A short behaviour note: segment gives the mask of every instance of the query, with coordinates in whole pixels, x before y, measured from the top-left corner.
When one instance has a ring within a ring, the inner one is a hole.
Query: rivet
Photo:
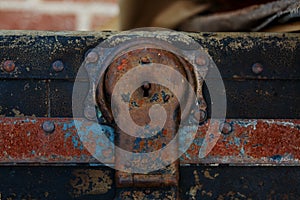
[[[207,118],[207,114],[206,111],[202,110],[198,111],[200,112],[199,121],[199,123],[203,123],[206,119]]]
[[[55,129],[55,124],[53,122],[49,121],[45,121],[42,125],[43,130],[47,133],[53,133]]]
[[[14,71],[15,69],[15,64],[12,60],[8,60],[4,62],[3,66],[3,70],[9,73],[10,72]]]
[[[258,74],[257,75],[262,73],[263,71],[263,65],[259,63],[256,63],[252,65],[252,71],[254,74]]]
[[[96,112],[95,108],[90,106],[86,106],[84,110],[84,115],[88,120],[92,120],[96,119]]]
[[[201,55],[196,58],[196,63],[201,66],[203,66],[207,65],[207,61],[205,56]]]
[[[86,57],[86,61],[90,63],[94,63],[97,62],[98,58],[98,54],[96,52],[92,51],[88,53]]]
[[[232,128],[231,124],[230,124],[226,122],[222,123],[221,123],[219,128],[222,134],[227,135],[231,133],[232,132]]]
[[[62,61],[58,60],[52,63],[52,67],[55,72],[60,72],[64,70],[64,65]]]

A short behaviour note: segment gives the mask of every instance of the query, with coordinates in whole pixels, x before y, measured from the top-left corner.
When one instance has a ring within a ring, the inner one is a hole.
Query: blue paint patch
[[[131,105],[135,107],[139,107],[140,106],[136,103],[138,102],[133,101],[132,103],[131,101]]]
[[[240,151],[240,154],[244,156],[245,155],[245,151],[243,146]]]
[[[161,131],[160,129],[157,133],[156,137],[163,137],[163,128]]]
[[[273,156],[272,156],[269,158],[273,161],[280,162],[283,158],[283,156],[279,155],[275,155]]]
[[[36,153],[35,150],[32,150],[31,153],[33,155],[37,154]]]
[[[90,163],[89,166],[92,167],[98,167],[103,165],[104,164],[94,163]]]
[[[78,140],[77,140],[76,136],[72,136],[72,142],[75,148],[77,148],[79,144]]]
[[[73,126],[74,128],[75,123],[74,125],[74,121],[73,121],[69,123],[63,123],[63,131],[67,131],[67,130],[72,128]]]
[[[140,143],[142,139],[140,138],[136,138],[134,142],[134,149],[139,149],[140,147]]]
[[[94,157],[99,160],[103,160],[110,159],[114,154],[114,130],[112,127],[95,123],[84,121],[75,120],[74,123],[76,124],[77,132],[78,136],[79,136],[78,140],[80,139],[84,145],[85,141],[88,145],[91,141],[92,138],[96,144],[95,150],[93,147],[91,152],[93,156]],[[109,157],[104,157],[103,151],[109,149],[113,150],[112,151],[112,155],[108,155]],[[90,150],[88,146],[85,147],[89,150]],[[79,148],[83,148],[83,146]]]
[[[234,143],[236,146],[240,146],[241,144],[241,139],[238,137],[234,137]]]
[[[194,141],[194,142],[197,146],[201,146],[203,144],[204,138],[196,138]]]
[[[187,153],[185,153],[185,155],[190,161],[191,159],[191,158],[189,154]],[[180,159],[185,160],[183,158]]]
[[[63,131],[66,131],[68,128],[67,124],[63,124]]]
[[[155,93],[150,100],[150,102],[157,102],[159,98],[159,95],[156,93]]]

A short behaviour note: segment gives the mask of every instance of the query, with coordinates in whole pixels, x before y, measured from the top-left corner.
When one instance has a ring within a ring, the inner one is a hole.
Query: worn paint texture
[[[69,180],[73,191],[71,194],[75,197],[79,197],[83,195],[95,195],[104,194],[108,192],[108,191],[112,189],[113,180],[111,178],[110,172],[108,171],[99,170],[95,169],[83,170],[85,169],[81,169],[79,170],[75,170],[73,171],[74,179]]]
[[[300,120],[228,120],[228,122],[232,127],[232,132],[221,136],[211,152],[204,158],[200,159],[198,156],[198,152],[203,143],[203,139],[209,123],[200,126],[195,139],[188,151],[181,157],[181,163],[191,164],[192,163],[209,163],[232,164],[240,164],[244,165],[249,164],[268,164],[299,165],[300,151],[300,141],[299,137],[300,131],[299,126]]]
[[[89,49],[93,48],[114,33],[108,32],[37,32],[1,31],[0,36],[0,92],[0,165],[5,165],[0,168],[0,199],[155,199],[238,199],[300,199],[299,183],[300,177],[298,167],[287,166],[299,166],[300,148],[299,94],[300,80],[300,43],[299,34],[257,33],[187,33],[192,37],[208,52],[218,67],[224,80],[227,98],[227,121],[232,127],[232,132],[222,135],[207,157],[200,159],[199,154],[209,122],[205,122],[199,126],[196,138],[190,148],[180,159],[179,186],[151,188],[116,188],[113,169],[101,169],[101,165],[83,145],[80,140],[72,118],[72,89],[77,72]],[[81,125],[80,131],[91,131],[92,146],[100,145],[92,153],[107,155],[107,163],[114,164],[114,149],[101,149],[101,141],[92,135],[93,125]],[[48,133],[43,130],[42,126],[45,121],[53,121],[55,130]],[[137,139],[134,144],[135,149],[145,149],[150,144]],[[204,86],[203,91],[208,107],[207,117],[210,117],[210,105],[209,92]],[[127,64],[124,60],[116,67],[123,71]],[[82,86],[88,88],[89,81],[82,77]],[[260,166],[258,167],[227,167],[226,165],[235,165]],[[114,139],[113,131],[108,131],[110,140]],[[145,181],[144,177],[138,177],[135,181]],[[260,165],[283,166],[285,167],[264,167]],[[53,164],[66,166],[60,167],[48,167]],[[61,66],[53,66],[57,61],[61,61]],[[258,64],[260,69],[253,69],[253,64]],[[32,167],[34,165],[44,165],[45,167]],[[126,93],[124,99],[131,100]],[[207,166],[206,164],[217,165],[218,167]],[[131,104],[136,107],[140,102]],[[185,129],[187,135],[190,130]],[[135,179],[134,175],[128,179]],[[19,166],[24,164],[30,167]],[[144,63],[149,62],[143,58]]]
[[[195,140],[186,153],[180,159],[181,164],[203,163],[238,164],[268,164],[299,165],[300,153],[300,120],[228,120],[228,123],[232,125],[233,131],[227,135],[222,135],[207,157],[199,159],[199,151],[203,142],[209,122],[199,126]],[[73,120],[60,118],[0,118],[0,146],[1,150],[0,153],[1,163],[77,163],[97,163],[89,151],[86,150],[79,138]],[[96,153],[107,155],[107,164],[112,164],[114,161],[114,153],[113,149],[107,149],[95,148]],[[55,125],[55,130],[52,134],[47,133],[41,128],[44,121],[53,121]],[[89,139],[93,145],[101,145],[101,141],[97,141],[93,133]],[[94,130],[85,124],[80,131]]]

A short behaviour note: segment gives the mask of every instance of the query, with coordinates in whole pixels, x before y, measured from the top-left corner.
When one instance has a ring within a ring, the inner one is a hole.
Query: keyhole
[[[151,88],[151,84],[147,82],[143,84],[142,88],[144,93],[143,92],[143,97],[149,97],[149,92]]]

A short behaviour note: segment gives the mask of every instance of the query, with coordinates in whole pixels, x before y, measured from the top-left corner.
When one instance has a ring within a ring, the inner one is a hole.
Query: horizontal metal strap
[[[264,33],[186,33],[197,41],[212,57],[219,69],[221,74],[224,79],[262,79],[266,80],[271,79],[276,79],[299,80],[300,76],[299,62],[300,56],[299,34]],[[57,32],[36,32],[24,31],[20,32],[12,31],[0,31],[0,49],[1,53],[0,58],[1,68],[5,68],[5,63],[13,63],[15,69],[11,71],[0,70],[0,79],[34,79],[43,80],[47,79],[58,80],[74,80],[76,76],[77,72],[83,61],[87,52],[115,33],[109,32],[71,32],[67,33]],[[264,66],[263,73],[258,76],[252,72],[251,68],[253,64],[259,62]],[[54,70],[57,68],[61,70]]]
[[[180,161],[181,165],[205,163],[210,164],[233,164],[244,165],[263,164],[286,165],[300,165],[300,120],[296,119],[286,120],[258,119],[252,120],[227,120],[228,129],[232,129],[232,132],[228,131],[228,134],[222,134],[218,141],[210,153],[204,158],[199,158],[199,152],[209,124],[209,119],[206,124],[200,125],[195,139],[188,151],[181,156]],[[93,163],[101,165],[91,155],[85,148],[80,140],[74,123],[74,119],[68,118],[0,118],[0,165],[11,164],[56,164]],[[114,164],[114,153],[107,149],[103,149],[99,148],[100,153],[107,156],[107,164]],[[85,130],[89,127],[83,127]],[[81,119],[75,119],[80,121]]]

